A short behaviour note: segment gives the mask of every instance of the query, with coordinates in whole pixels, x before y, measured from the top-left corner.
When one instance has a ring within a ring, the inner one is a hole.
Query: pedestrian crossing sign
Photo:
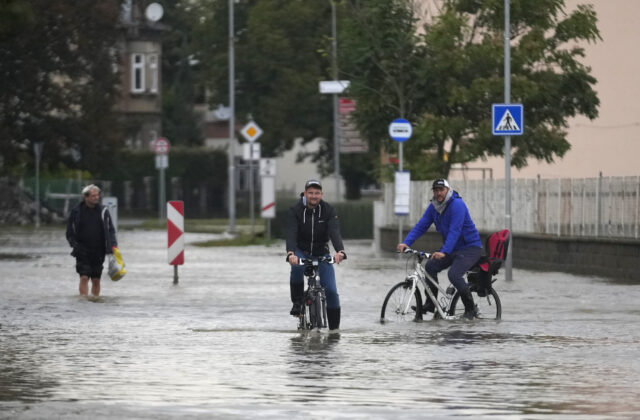
[[[523,104],[492,104],[492,135],[523,135]]]

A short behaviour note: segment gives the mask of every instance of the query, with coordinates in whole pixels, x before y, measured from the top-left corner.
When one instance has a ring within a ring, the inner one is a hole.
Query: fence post
[[[573,182],[573,178],[569,178],[570,188],[569,210],[569,235],[571,238],[574,234],[573,209],[574,199]]]
[[[582,190],[581,211],[581,226],[580,228],[581,236],[585,236],[585,196],[586,192],[585,189],[586,183],[586,179],[582,179]]]
[[[561,236],[561,232],[562,210],[562,187],[561,178],[558,178],[558,207],[557,209],[558,211],[557,215],[558,219],[557,224],[558,222],[557,231],[557,236],[559,237]]]
[[[638,238],[638,206],[639,202],[638,199],[640,195],[640,175],[636,180],[636,230],[635,235],[637,240]]]
[[[602,172],[600,171],[598,180],[596,186],[596,220],[595,233],[595,237],[599,236],[600,225],[601,221],[601,203],[600,192],[602,180]]]

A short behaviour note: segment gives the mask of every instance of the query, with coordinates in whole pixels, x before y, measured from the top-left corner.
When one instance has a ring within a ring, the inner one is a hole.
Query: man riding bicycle
[[[433,198],[422,217],[408,234],[403,242],[397,245],[397,250],[401,253],[428,230],[434,222],[437,231],[442,235],[443,244],[440,250],[432,254],[425,266],[426,271],[437,281],[437,273],[449,267],[448,275],[450,282],[458,291],[465,308],[464,318],[471,319],[476,318],[477,312],[476,307],[469,288],[463,277],[466,272],[479,260],[483,253],[482,243],[478,232],[466,206],[461,197],[450,186],[446,179],[437,179],[432,183]],[[423,309],[426,312],[434,312],[435,308],[433,303],[429,299]],[[438,290],[435,286],[430,287],[436,297]]]
[[[336,252],[334,259],[337,264],[346,259],[339,226],[338,217],[334,208],[322,200],[322,184],[316,180],[308,180],[305,185],[305,190],[298,202],[290,208],[287,220],[286,246],[287,254],[286,260],[291,264],[290,281],[291,298],[293,305],[290,314],[297,317],[303,312],[304,276],[304,267],[298,264],[300,258],[309,258],[313,256],[326,256],[330,254],[328,243],[330,239]],[[341,311],[333,265],[323,262],[319,264],[320,283],[325,289],[327,301],[327,316],[330,331],[339,328]]]

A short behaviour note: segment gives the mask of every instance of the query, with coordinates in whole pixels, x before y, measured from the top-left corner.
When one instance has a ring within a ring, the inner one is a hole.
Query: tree
[[[503,155],[502,143],[491,135],[490,118],[491,104],[503,102],[503,45],[504,5],[502,0],[443,0],[437,15],[428,20],[421,40],[413,40],[416,46],[424,45],[424,50],[417,48],[410,74],[423,80],[424,97],[410,120],[415,123],[414,137],[406,143],[407,166],[415,179],[425,179],[448,175],[451,165],[486,157]],[[596,117],[599,101],[593,87],[596,81],[581,61],[585,50],[578,45],[582,42],[596,42],[599,38],[596,15],[592,7],[583,5],[566,15],[564,0],[511,0],[511,54],[512,102],[522,103],[525,109],[526,127],[524,136],[513,137],[512,165],[523,168],[531,157],[551,162],[557,157],[562,157],[570,147],[566,139],[567,118],[580,114],[592,119]],[[378,59],[366,65],[354,75],[359,85],[378,87],[381,81],[375,72],[388,61]],[[371,138],[383,138],[384,127],[376,121],[384,114],[359,111],[357,115],[359,125],[370,132]],[[384,101],[354,92],[354,96],[364,110]],[[390,57],[390,46],[383,46],[384,57]],[[398,95],[385,94],[388,102]],[[377,31],[381,27],[373,25],[369,32]],[[398,5],[406,2],[395,0]],[[406,49],[405,56],[412,53]]]
[[[90,2],[52,2],[44,0],[13,0],[1,3],[0,10],[0,154],[3,162],[0,173],[19,173],[25,162],[31,161],[32,143],[42,141],[44,145],[43,163],[45,167],[54,167],[61,162],[70,166],[74,165],[73,156],[82,156],[78,166],[90,169],[106,162],[118,140],[114,115],[112,109],[115,100],[118,75],[114,70],[116,59],[114,52],[117,39],[117,23],[120,9],[118,1],[106,0]]]
[[[194,110],[195,104],[204,94],[202,83],[198,78],[198,66],[197,51],[194,46],[194,23],[199,21],[201,9],[188,2],[168,2],[165,23],[169,29],[163,37],[163,105],[162,118],[163,134],[171,140],[172,144],[197,146],[202,144],[203,138],[201,127],[201,120]]]
[[[417,18],[411,0],[349,0],[343,4],[340,37],[340,56],[341,72],[351,83],[348,94],[357,101],[357,109],[354,114],[359,130],[369,143],[370,149],[366,159],[361,158],[350,169],[354,176],[360,176],[363,180],[372,178],[377,169],[379,179],[387,165],[380,166],[375,164],[381,151],[394,151],[397,146],[388,136],[388,125],[395,119],[401,117],[415,122],[424,110],[425,98],[425,78],[422,72],[425,52],[425,47],[418,34]]]
[[[325,46],[327,40],[326,35],[330,33],[329,3],[308,0],[300,1],[273,0],[269,1],[243,1],[235,4],[235,18],[236,38],[235,42],[236,108],[237,122],[242,123],[251,117],[265,130],[260,140],[264,155],[275,155],[290,148],[296,138],[302,137],[306,142],[318,137],[329,138],[331,116],[330,99],[318,93],[318,82],[327,78],[328,62],[320,52]],[[210,94],[209,102],[212,106],[228,103],[228,12],[226,0],[201,0],[198,4],[200,18],[194,29],[193,41],[200,61],[201,80]]]

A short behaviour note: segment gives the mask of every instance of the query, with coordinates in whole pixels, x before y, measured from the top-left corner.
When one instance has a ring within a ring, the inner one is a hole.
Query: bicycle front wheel
[[[477,307],[477,319],[486,319],[497,320],[501,319],[501,302],[497,292],[491,287],[483,298],[474,291],[471,292]],[[460,317],[464,314],[465,309],[459,294],[457,292],[453,299],[449,315],[455,316],[456,315]]]
[[[417,287],[413,293],[411,293],[412,287],[412,282],[408,281],[404,281],[393,286],[385,298],[381,309],[380,322],[395,322],[418,321],[422,319],[422,315],[421,311],[422,305],[422,297]]]

